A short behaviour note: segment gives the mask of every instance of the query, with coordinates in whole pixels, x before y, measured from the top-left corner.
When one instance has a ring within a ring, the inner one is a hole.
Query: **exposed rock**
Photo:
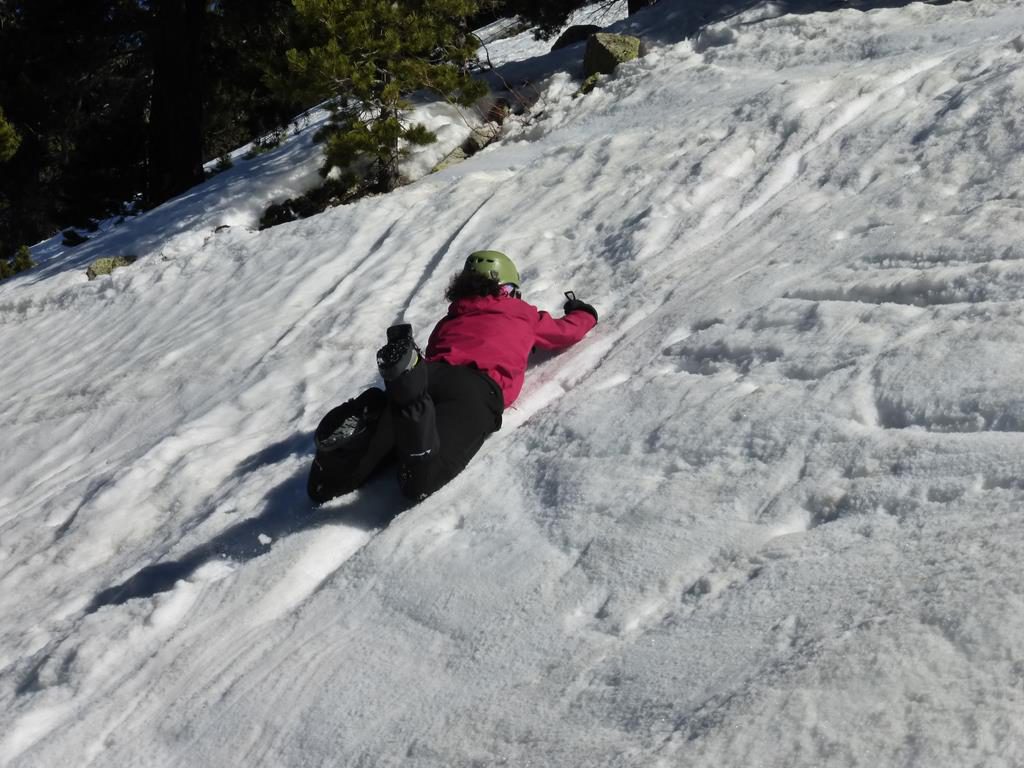
[[[641,40],[633,36],[604,33],[597,33],[588,38],[584,59],[584,75],[586,79],[596,74],[610,74],[621,63],[633,60],[643,55],[645,50]]]
[[[485,46],[500,40],[515,36],[530,29],[532,25],[529,21],[516,17],[503,19],[489,25],[482,30],[478,30],[474,35],[479,41],[480,45]]]
[[[646,7],[656,4],[657,0],[628,0],[627,7],[629,17]]]
[[[582,84],[578,92],[574,96],[574,98],[580,95],[588,94],[595,88],[601,77],[600,73],[595,73],[586,78]]]
[[[471,156],[485,147],[493,141],[497,132],[488,127],[484,127],[473,130],[461,146],[462,150],[467,153],[467,156]]]
[[[259,228],[261,230],[315,215],[329,208],[348,203],[366,194],[366,190],[349,177],[333,177],[329,176],[322,185],[296,198],[289,198],[280,203],[270,204],[260,219]]]
[[[434,168],[432,172],[437,172],[463,161],[472,156],[495,140],[498,134],[498,130],[494,125],[477,128],[472,130],[469,137],[457,148],[444,157]]]
[[[505,98],[499,96],[486,111],[485,121],[502,125],[512,111],[511,103]]]
[[[299,217],[293,206],[293,200],[289,198],[285,201],[281,203],[275,203],[268,206],[261,218],[259,224],[259,230],[261,230],[297,220]]]
[[[136,261],[136,256],[124,256],[106,257],[95,260],[88,268],[86,273],[88,280],[93,280],[100,276],[110,274],[114,269],[131,265]]]
[[[574,25],[567,28],[559,37],[552,46],[551,51],[555,51],[587,40],[592,35],[601,31],[603,28],[597,25]]]
[[[709,25],[700,31],[693,44],[694,53],[703,53],[711,48],[724,46],[735,43],[737,39],[737,33],[730,27],[723,25]]]
[[[74,247],[82,244],[88,241],[89,238],[79,233],[74,229],[68,229],[63,232],[62,245],[69,247]]]
[[[541,91],[533,84],[528,81],[524,81],[515,87],[511,87],[494,95],[493,107],[481,111],[487,121],[500,125],[504,123],[504,119],[494,119],[493,113],[496,108],[503,110],[505,120],[510,115],[521,116],[527,114],[540,99]]]

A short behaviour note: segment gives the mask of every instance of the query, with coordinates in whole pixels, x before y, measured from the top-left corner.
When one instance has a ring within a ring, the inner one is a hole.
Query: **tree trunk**
[[[397,188],[400,176],[398,167],[400,158],[399,143],[399,135],[386,139],[386,144],[378,149],[376,174],[373,191],[380,193],[388,193]],[[385,126],[394,121],[398,121],[399,111],[397,105],[386,102],[381,105],[379,120],[381,124]],[[382,81],[385,85],[391,80],[391,76],[385,65],[381,65],[378,70],[383,72]]]
[[[202,37],[206,0],[155,0],[150,41],[153,57],[153,76],[149,134],[148,195],[150,204],[157,204],[189,188],[203,179],[203,158]]]
[[[399,154],[397,147],[393,147],[388,156],[378,156],[375,182],[372,188],[374,192],[383,193],[387,193],[396,189],[399,185],[400,175],[398,165]]]

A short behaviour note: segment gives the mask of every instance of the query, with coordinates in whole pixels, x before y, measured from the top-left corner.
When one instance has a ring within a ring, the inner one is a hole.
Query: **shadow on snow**
[[[274,541],[297,532],[340,523],[366,531],[386,527],[408,504],[399,492],[391,472],[383,467],[361,491],[318,508],[313,507],[306,491],[308,467],[300,471],[268,491],[264,498],[260,515],[240,521],[176,560],[155,563],[143,568],[123,582],[103,590],[96,595],[85,613],[92,613],[107,605],[119,605],[136,598],[145,598],[172,589],[177,581],[188,578],[203,564],[219,559],[245,562],[268,552]],[[303,432],[267,447],[241,462],[230,477],[235,479],[307,451],[312,439]]]

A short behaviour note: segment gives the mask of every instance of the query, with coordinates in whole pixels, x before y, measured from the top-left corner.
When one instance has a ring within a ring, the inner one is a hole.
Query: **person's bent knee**
[[[421,501],[438,489],[444,482],[439,483],[434,475],[427,466],[418,466],[414,463],[400,465],[398,472],[398,482],[400,491],[404,497],[414,502]]]
[[[414,502],[418,502],[428,497],[435,489],[424,483],[412,481],[404,481],[399,477],[399,487],[400,491],[405,498]]]
[[[429,493],[420,489],[414,485],[399,483],[399,490],[406,499],[412,502],[418,502],[423,500],[429,496]]]

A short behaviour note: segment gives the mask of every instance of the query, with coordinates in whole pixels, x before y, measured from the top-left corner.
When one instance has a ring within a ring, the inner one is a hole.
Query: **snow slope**
[[[652,38],[652,52],[576,100],[576,69],[551,73],[534,113],[473,159],[397,191],[264,232],[253,231],[249,183],[265,197],[300,186],[317,164],[306,131],[273,152],[67,254],[52,242],[36,250],[43,267],[0,285],[0,511],[0,765],[521,766],[1018,766],[1024,764],[1024,587],[1021,503],[1024,498],[1024,8],[1004,0],[777,17],[761,8],[682,39],[683,0],[666,0],[624,24]],[[528,300],[556,310],[565,288],[596,304],[602,322],[582,344],[536,362],[504,427],[453,483],[405,512],[389,476],[317,512],[303,499],[312,430],[326,409],[375,382],[373,354],[390,322],[406,319],[424,336],[444,310],[443,287],[470,249],[502,248],[520,264]],[[140,256],[135,266],[90,283],[81,273],[90,257],[126,252]]]

